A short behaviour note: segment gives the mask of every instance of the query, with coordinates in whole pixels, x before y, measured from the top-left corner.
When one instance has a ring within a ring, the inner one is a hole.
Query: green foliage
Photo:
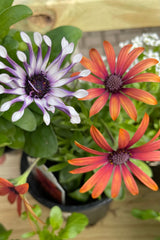
[[[90,197],[90,193],[88,192],[84,193],[80,193],[79,189],[76,189],[75,191],[68,193],[68,196],[71,197],[71,198],[76,200],[80,202],[87,202]]]
[[[58,229],[62,226],[63,220],[62,213],[59,207],[55,206],[55,207],[51,209],[50,214],[49,220],[50,224],[52,227],[54,231]]]
[[[30,220],[33,222],[37,230],[35,231],[24,233],[21,237],[26,239],[32,236],[37,235],[39,238],[39,240],[57,240],[70,239],[76,237],[80,232],[84,230],[88,223],[88,219],[87,218],[84,214],[78,213],[73,213],[67,218],[65,222],[63,218],[61,209],[57,206],[54,206],[50,211],[49,217],[46,219],[45,224],[41,227],[40,227],[38,222],[30,213],[29,216]],[[41,214],[41,211],[40,206],[36,205],[33,209],[38,218]],[[25,220],[27,215],[25,211],[22,215],[22,219]]]
[[[15,125],[20,128],[26,131],[34,131],[36,129],[37,123],[36,119],[34,115],[31,111],[30,109],[26,108],[24,112],[24,114],[21,119],[15,122],[14,121],[14,126]],[[10,109],[2,114],[3,118],[7,119],[8,121],[12,122],[11,118],[12,118],[13,113],[19,110],[21,110],[20,109],[22,105],[21,103],[14,103],[10,108]],[[3,98],[1,104],[4,102],[6,102],[14,98],[13,96],[8,96],[10,97]]]
[[[8,240],[10,235],[11,235],[12,231],[13,230],[6,230],[4,226],[1,224],[0,225],[0,240]]]
[[[64,228],[60,231],[59,236],[62,239],[66,239],[75,238],[77,235],[78,234],[83,230],[84,230],[85,226],[88,224],[88,220],[85,215],[84,215],[80,213],[72,213],[72,214],[69,218],[68,216],[67,222],[65,228]]]
[[[7,120],[2,117],[0,117],[0,147],[8,146],[12,148],[19,149],[23,148],[24,142],[25,140],[23,131],[19,128],[17,127],[11,122]]]
[[[16,23],[27,17],[32,15],[32,13],[31,9],[24,5],[20,5],[12,6],[11,5],[13,1],[7,0],[1,0],[2,4],[0,8],[0,38],[2,38],[8,33],[10,26],[11,26]]]
[[[132,215],[137,218],[144,220],[150,219],[154,219],[158,221],[160,221],[160,212],[157,212],[151,209],[144,210],[134,209],[132,211]]]
[[[47,126],[43,124],[42,123],[35,131],[28,133],[30,132],[26,132],[25,135],[26,140],[25,142],[24,151],[28,154],[33,157],[41,157],[39,158],[47,157],[51,157],[57,150],[57,139],[55,134],[51,126]]]
[[[52,52],[50,61],[54,60],[59,54],[61,51],[61,41],[64,36],[69,42],[73,42],[75,45],[76,46],[78,41],[82,36],[82,31],[80,29],[73,26],[61,26],[48,32],[45,34],[48,35],[52,40],[53,48],[53,52]],[[64,61],[63,64],[64,64],[69,60],[70,56],[67,56]]]

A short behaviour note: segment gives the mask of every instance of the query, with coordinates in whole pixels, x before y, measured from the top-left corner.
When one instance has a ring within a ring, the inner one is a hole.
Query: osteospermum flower
[[[132,138],[130,139],[129,133],[125,129],[120,129],[119,133],[118,144],[118,148],[115,150],[112,149],[98,129],[92,125],[90,131],[92,137],[96,144],[100,147],[105,150],[105,152],[97,151],[82,145],[77,142],[74,143],[80,148],[87,152],[97,155],[98,156],[93,156],[80,158],[76,158],[68,161],[71,164],[77,166],[83,166],[80,168],[78,168],[71,171],[72,174],[85,173],[97,169],[96,173],[86,181],[79,191],[82,193],[86,192],[93,188],[92,195],[93,198],[97,198],[104,190],[107,185],[110,178],[113,177],[112,179],[111,196],[114,198],[118,196],[120,190],[122,178],[128,190],[134,195],[138,194],[139,190],[137,185],[131,173],[131,172],[144,184],[148,187],[157,192],[158,188],[156,183],[145,173],[138,167],[133,163],[132,159],[135,159],[145,161],[160,161],[160,151],[156,151],[160,148],[160,140],[154,141],[160,134],[160,129],[157,133],[149,142],[141,146],[137,147],[130,147],[133,145],[143,136],[148,126],[149,122],[149,117],[146,113],[139,127]]]
[[[71,96],[78,98],[84,97],[88,94],[86,90],[80,89],[74,92],[66,90],[60,87],[72,82],[80,77],[88,75],[90,73],[87,71],[82,71],[79,75],[72,77],[64,76],[72,69],[75,64],[79,63],[82,57],[80,53],[74,56],[70,65],[62,69],[60,68],[62,63],[64,59],[67,55],[72,53],[74,48],[74,43],[69,43],[64,37],[61,42],[62,50],[56,59],[48,65],[49,60],[51,51],[51,47],[52,43],[49,37],[45,35],[42,37],[40,33],[36,32],[34,34],[34,41],[38,48],[37,56],[35,56],[30,38],[26,33],[22,32],[20,34],[23,41],[27,44],[29,51],[29,61],[27,61],[27,57],[23,51],[17,51],[17,56],[19,60],[24,64],[24,69],[19,65],[8,56],[7,51],[3,46],[0,46],[0,56],[8,61],[11,67],[4,64],[5,63],[0,62],[0,69],[3,69],[10,73],[10,76],[6,74],[0,74],[0,81],[3,85],[0,86],[0,93],[19,95],[19,96],[11,100],[6,102],[1,106],[0,111],[3,112],[8,110],[11,106],[13,104],[17,102],[24,102],[20,110],[16,112],[12,115],[12,122],[19,120],[23,116],[25,108],[29,106],[33,101],[40,108],[43,113],[43,119],[47,126],[50,122],[50,117],[48,111],[54,113],[56,107],[70,116],[71,120],[70,119],[71,123],[79,123],[80,121],[79,115],[73,107],[65,105],[61,98]],[[42,58],[42,50],[41,46],[43,39],[48,48],[48,50],[44,58]],[[4,87],[4,83],[8,87],[6,88]]]
[[[108,99],[110,98],[109,104],[109,108],[110,114],[114,121],[119,116],[121,105],[128,115],[135,121],[137,117],[137,112],[135,107],[129,97],[130,97],[148,104],[153,105],[157,104],[156,99],[149,93],[143,90],[130,87],[125,87],[129,84],[139,82],[160,82],[160,77],[152,73],[140,73],[142,72],[158,63],[157,59],[151,58],[143,60],[138,63],[127,72],[126,71],[137,57],[144,51],[143,47],[134,48],[131,52],[130,50],[133,45],[129,44],[123,47],[120,52],[116,61],[116,58],[114,50],[112,46],[108,41],[104,41],[103,45],[108,60],[109,70],[107,70],[105,65],[99,53],[96,49],[91,49],[89,53],[91,59],[84,57],[82,58],[81,63],[84,67],[90,70],[92,74],[86,77],[83,77],[82,80],[92,82],[101,86],[98,88],[93,88],[88,90],[88,95],[80,100],[86,100],[95,98],[99,98],[95,101],[90,110],[90,117],[98,113],[105,105]]]
[[[0,178],[0,196],[8,195],[8,200],[12,205],[17,199],[17,211],[20,217],[21,213],[22,203],[23,198],[24,200],[23,196],[27,191],[28,193],[29,184],[27,183],[22,184],[17,186],[15,186],[10,182],[7,180],[3,178]]]

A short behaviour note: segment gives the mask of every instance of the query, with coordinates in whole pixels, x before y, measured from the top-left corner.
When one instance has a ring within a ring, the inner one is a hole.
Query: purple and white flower
[[[0,83],[3,83],[0,86],[0,94],[10,94],[19,95],[13,99],[2,104],[0,108],[0,111],[3,112],[7,111],[11,106],[13,104],[17,102],[24,102],[20,110],[13,113],[12,118],[13,123],[18,120],[23,116],[25,108],[27,108],[33,101],[40,108],[43,113],[43,119],[46,125],[50,125],[50,117],[48,111],[54,113],[55,108],[61,110],[70,116],[70,123],[79,123],[80,119],[79,115],[73,107],[65,105],[61,98],[71,96],[78,98],[84,97],[88,94],[86,90],[80,89],[74,92],[61,88],[63,86],[81,77],[87,76],[89,73],[89,71],[84,70],[77,75],[69,77],[65,76],[73,67],[73,66],[81,61],[82,55],[78,54],[73,57],[71,64],[64,68],[60,68],[63,61],[67,55],[72,53],[74,48],[74,43],[70,43],[64,38],[62,39],[61,44],[62,49],[60,54],[58,56],[55,60],[48,65],[51,52],[51,47],[52,45],[51,40],[47,35],[42,36],[40,33],[36,32],[34,34],[34,41],[38,48],[37,56],[35,56],[30,38],[26,33],[22,32],[20,34],[23,41],[27,44],[29,51],[29,61],[27,61],[27,57],[25,53],[21,51],[17,51],[17,56],[19,60],[23,63],[24,69],[20,66],[12,59],[9,56],[6,49],[2,46],[0,46],[0,56],[8,61],[11,67],[4,64],[5,63],[0,62],[0,69],[3,69],[10,73],[9,75],[5,73],[0,74]],[[43,40],[48,48],[47,52],[44,58],[42,56],[42,50],[41,46]],[[4,87],[6,84],[7,88]]]

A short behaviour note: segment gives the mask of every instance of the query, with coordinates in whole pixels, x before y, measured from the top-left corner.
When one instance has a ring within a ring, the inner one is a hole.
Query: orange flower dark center
[[[20,194],[16,191],[15,187],[9,187],[9,189],[10,191],[16,193],[14,194],[18,195]]]
[[[30,97],[41,98],[39,99],[43,98],[44,95],[49,92],[50,87],[49,82],[46,77],[45,77],[43,73],[39,73],[41,74],[36,74],[31,77],[26,76],[25,90],[28,96],[29,95]]]
[[[105,79],[104,83],[105,87],[106,90],[112,93],[115,93],[119,91],[122,87],[123,83],[121,77],[117,75],[111,74],[113,75],[111,75]]]
[[[113,151],[113,152],[109,154],[108,158],[111,164],[118,165],[120,165],[128,161],[130,157],[130,154],[126,151],[128,150],[121,149],[116,150],[118,151]]]

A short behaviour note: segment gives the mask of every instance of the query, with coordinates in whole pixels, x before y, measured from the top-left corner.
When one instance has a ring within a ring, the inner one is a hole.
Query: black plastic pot
[[[155,166],[151,165],[148,166],[151,168],[153,175],[152,179],[156,182],[160,189],[160,165],[159,164]]]
[[[63,212],[66,213],[77,212],[85,214],[88,218],[89,220],[89,224],[92,225],[94,224],[105,216],[112,200],[106,197],[102,197],[102,199],[98,200],[94,200],[91,202],[83,204],[65,205],[60,204],[54,201],[53,199],[45,190],[41,185],[39,181],[38,181],[33,173],[31,173],[28,178],[27,181],[29,184],[29,191],[32,196],[39,202],[49,208],[51,208],[56,205],[60,207]],[[22,173],[28,168],[29,164],[27,158],[27,154],[23,153],[21,161],[21,173]]]

